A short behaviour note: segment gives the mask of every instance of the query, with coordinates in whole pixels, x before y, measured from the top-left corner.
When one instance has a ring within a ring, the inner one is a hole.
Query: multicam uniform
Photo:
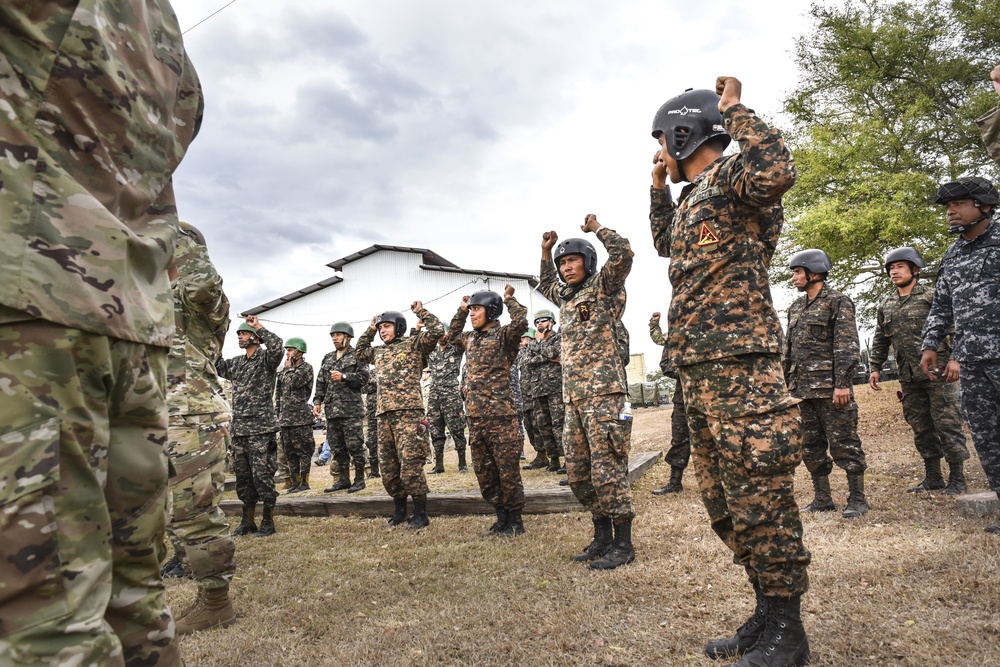
[[[683,393],[681,383],[677,377],[677,370],[669,364],[669,351],[658,319],[650,319],[649,328],[651,340],[657,345],[663,346],[660,365],[661,370],[666,377],[671,377],[677,380],[671,399],[673,406],[671,417],[671,442],[670,447],[664,456],[664,460],[673,468],[685,469],[689,463],[691,451],[689,432],[685,413]]]
[[[793,488],[793,471],[801,460],[801,424],[798,407],[784,385],[780,360],[782,331],[772,303],[767,271],[784,221],[780,198],[795,182],[793,161],[778,131],[769,127],[743,104],[734,104],[722,115],[727,131],[740,145],[740,154],[721,157],[684,188],[675,207],[668,189],[651,189],[650,224],[655,247],[661,256],[669,256],[672,291],[667,342],[670,363],[678,369],[685,401],[694,463],[702,495],[713,529],[767,596],[798,596],[809,587],[806,568],[811,557],[802,544],[802,528]]]
[[[464,409],[459,384],[459,375],[462,357],[462,350],[453,344],[444,348],[438,347],[428,357],[428,367],[430,375],[430,383],[428,389],[428,406],[427,415],[429,423],[431,441],[436,455],[443,452],[446,438],[445,426],[451,434],[457,452],[465,452],[466,446]]]
[[[550,458],[554,461],[564,456],[563,435],[565,408],[562,389],[562,367],[560,362],[561,348],[561,333],[551,332],[542,340],[535,340],[526,347],[526,363],[533,372],[532,412],[535,426],[536,436],[542,439],[542,445]]]
[[[282,366],[277,372],[275,394],[275,410],[280,431],[280,440],[288,466],[288,474],[293,480],[293,484],[297,485],[307,480],[311,467],[311,457],[316,445],[312,429],[314,419],[309,399],[312,389],[314,375],[312,366],[302,358],[296,366]]]
[[[1000,166],[1000,106],[992,110],[976,121],[981,133],[981,135],[989,153],[996,163]]]
[[[560,305],[563,398],[565,405],[564,443],[569,484],[575,496],[595,518],[610,518],[616,523],[629,522],[635,517],[631,489],[627,480],[631,422],[618,419],[627,401],[626,377],[615,333],[625,307],[625,281],[631,269],[633,253],[627,240],[605,226],[595,232],[610,256],[602,269],[577,285],[560,285],[552,260],[541,260],[539,290],[552,302]]]
[[[890,344],[894,350],[900,379],[904,417],[913,430],[915,447],[923,459],[945,459],[950,463],[961,463],[969,458],[960,411],[960,399],[957,385],[943,380],[930,381],[920,369],[922,330],[933,301],[934,289],[917,283],[907,296],[891,295],[878,307],[876,324],[869,360],[871,372],[879,372],[887,359]],[[942,340],[938,356],[941,366],[947,364],[951,351],[950,340]]]
[[[176,18],[167,0],[4,2],[0,8],[0,86],[4,109],[0,117],[0,333],[0,536],[4,553],[0,571],[0,665],[95,664],[181,664],[159,574],[160,554],[150,546],[162,543],[165,526],[164,500],[167,486],[166,364],[175,322],[167,269],[173,254],[178,224],[171,178],[201,122],[202,98],[196,73],[186,55]]]
[[[332,456],[341,468],[348,467],[351,461],[363,470],[365,462],[364,433],[364,408],[362,392],[369,382],[370,376],[367,363],[359,362],[358,351],[348,345],[340,355],[336,350],[325,355],[316,378],[314,405],[322,405],[327,424],[327,436]],[[331,371],[340,371],[343,375],[342,381],[334,382],[330,376]]]

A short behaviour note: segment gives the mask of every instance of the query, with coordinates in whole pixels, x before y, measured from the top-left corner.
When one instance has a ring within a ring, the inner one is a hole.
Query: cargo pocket
[[[0,581],[6,582],[0,588],[0,634],[9,635],[66,616],[69,612],[63,578],[58,528],[53,493],[59,478],[59,463],[60,419],[54,418],[0,435],[0,539],[3,545],[3,556],[0,560]]]
[[[631,420],[625,421],[619,420],[617,412],[608,412],[597,417],[599,429],[604,435],[608,450],[616,459],[627,461],[629,456],[631,425]]]
[[[742,432],[742,452],[745,466],[752,477],[770,477],[791,474],[802,460],[801,435],[801,420],[798,410],[783,410],[777,412],[741,417],[736,420]]]

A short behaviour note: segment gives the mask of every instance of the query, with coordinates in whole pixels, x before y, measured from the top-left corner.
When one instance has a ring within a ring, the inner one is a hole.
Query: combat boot
[[[255,505],[244,504],[243,507],[241,522],[233,532],[233,536],[241,536],[257,532],[258,528],[255,522]]]
[[[575,562],[587,562],[592,561],[602,556],[611,548],[613,541],[613,523],[610,517],[593,518],[594,530],[594,537],[592,541],[582,552],[571,557],[571,560]]]
[[[176,552],[162,567],[160,572],[161,578],[182,578],[188,576],[188,572],[181,557]]]
[[[808,664],[810,656],[809,644],[801,619],[800,596],[789,598],[767,597],[767,611],[765,628],[755,644],[733,667],[802,667]]]
[[[363,461],[355,464],[355,479],[353,484],[348,488],[348,493],[353,493],[366,489],[365,476],[365,465]]]
[[[525,470],[533,470],[547,468],[549,462],[547,453],[544,451],[538,451],[534,460],[522,467]]]
[[[812,477],[814,492],[814,500],[804,510],[812,513],[819,512],[834,511],[837,509],[833,499],[828,474],[824,475],[813,474]]]
[[[414,512],[407,526],[407,530],[416,530],[428,526],[430,522],[426,512],[427,502],[427,495],[413,496]]]
[[[324,489],[324,493],[329,493],[347,489],[349,489],[352,484],[350,480],[350,467],[349,463],[338,464],[338,480],[331,486]]]
[[[286,476],[283,481],[282,490],[287,492],[296,486],[296,482],[292,476]]]
[[[966,492],[968,488],[964,473],[964,465],[962,461],[956,462],[949,462],[949,477],[948,484],[942,492],[945,495],[959,495]]]
[[[215,589],[207,589],[199,588],[196,599],[192,606],[175,620],[175,633],[179,636],[218,626],[227,627],[236,621],[236,616],[229,599],[227,583],[226,587]]]
[[[504,531],[507,527],[509,519],[509,514],[505,508],[499,506],[495,508],[497,519],[488,530],[480,534],[481,537],[489,537],[498,535]]]
[[[408,521],[406,496],[405,495],[401,498],[393,498],[394,506],[394,512],[388,521],[388,525],[393,526],[399,525]]]
[[[522,514],[520,510],[510,510],[508,513],[508,520],[507,525],[502,531],[498,531],[497,535],[501,537],[515,537],[526,533],[523,523]]]
[[[758,583],[754,581],[753,585],[756,598],[755,610],[748,620],[736,630],[736,634],[731,637],[711,641],[706,645],[705,652],[706,656],[713,659],[738,658],[747,653],[755,644],[765,629],[768,606],[767,599],[763,594]]]
[[[684,468],[677,466],[671,466],[671,476],[668,484],[661,488],[652,491],[652,495],[662,495],[666,494],[679,493],[683,490],[682,483],[682,479]]]
[[[847,505],[842,514],[843,518],[857,518],[864,515],[869,511],[870,507],[866,500],[864,489],[864,473],[848,473],[849,495]]]
[[[946,484],[942,476],[941,463],[941,458],[929,458],[924,459],[925,473],[925,478],[918,484],[908,489],[908,492],[917,493],[945,488]]]
[[[368,474],[368,479],[380,478],[379,464],[377,459],[372,459],[369,463],[370,471]]]
[[[300,475],[296,474],[293,478],[293,482],[292,486],[285,491],[285,495],[286,495],[298,492],[300,490],[301,480]]]
[[[309,479],[309,474],[307,473],[301,476],[301,480],[298,491],[303,491],[310,490]]]
[[[466,449],[457,450],[458,460],[458,473],[464,473],[468,472],[468,469],[466,457]]]
[[[632,520],[613,524],[614,534],[614,540],[611,546],[604,555],[588,564],[591,569],[607,570],[631,563],[636,559],[631,537]]]
[[[434,468],[428,474],[440,474],[445,472],[444,465],[444,456],[443,445],[439,448],[435,446],[434,457]]]
[[[267,537],[273,535],[276,531],[273,519],[273,505],[264,505],[262,520],[260,528],[255,534],[258,537]]]
[[[557,473],[561,467],[560,462],[560,458],[558,455],[554,455],[548,460],[550,461],[547,467],[545,468],[547,472]]]

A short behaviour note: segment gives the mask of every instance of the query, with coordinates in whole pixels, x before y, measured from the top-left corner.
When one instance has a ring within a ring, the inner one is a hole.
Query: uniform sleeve
[[[634,254],[627,239],[621,236],[613,230],[602,226],[596,233],[597,237],[601,241],[608,253],[608,259],[601,269],[598,280],[603,292],[609,295],[617,293],[624,287],[625,281],[631,271]]]
[[[285,390],[284,387],[289,381],[288,377],[290,374],[283,368],[277,373],[275,385],[275,389],[273,398],[274,402],[274,414],[279,417],[281,416],[281,397]]]
[[[662,189],[650,187],[650,207],[649,218],[653,244],[659,256],[664,257],[670,257],[670,238],[673,218],[675,211],[675,206],[671,197],[669,186]]]
[[[739,160],[728,173],[728,184],[735,196],[746,203],[759,207],[765,207],[779,202],[783,194],[791,188],[796,178],[793,158],[779,130],[770,127],[751,110],[741,104],[734,104],[723,113],[723,121],[729,134],[740,146]]]
[[[664,346],[666,342],[660,325],[659,320],[650,319],[649,324],[649,331],[651,339],[655,345]]]
[[[559,295],[559,282],[553,260],[542,259],[540,262],[539,283],[538,289],[543,295],[553,303],[558,305],[563,302]]]
[[[922,335],[923,339],[921,350],[930,350],[939,351],[948,333],[953,330],[954,320],[952,296],[946,269],[942,266],[935,289],[931,309],[923,328]]]
[[[988,113],[976,121],[987,150],[996,163],[1000,166],[1000,107],[996,107]]]
[[[358,341],[355,350],[356,357],[361,363],[368,364],[374,363],[374,357],[372,344],[376,331],[375,326],[369,325],[369,327],[363,332]]]
[[[425,329],[416,336],[415,347],[424,358],[433,351],[439,340],[443,337],[445,333],[443,323],[438,318],[425,308],[421,308],[416,315],[424,322]]]
[[[859,361],[860,348],[855,316],[854,304],[848,296],[841,294],[833,330],[834,342],[834,388],[851,388]]]
[[[266,354],[265,358],[269,367],[277,369],[281,363],[284,356],[283,339],[262,326],[257,332],[258,336],[260,337],[266,348]]]
[[[230,373],[231,367],[231,361],[220,356],[215,362],[216,371],[218,376],[231,381]]]
[[[782,359],[782,363],[783,375],[787,385],[788,381],[789,383],[792,363],[791,336],[790,334],[791,320],[793,304],[789,309],[787,317],[786,328],[784,339]]]
[[[516,356],[520,343],[520,338],[522,334],[526,332],[528,327],[527,316],[527,309],[517,301],[515,297],[511,296],[503,300],[511,320],[510,324],[505,327],[503,333],[503,347],[512,361]]]
[[[366,364],[363,364],[358,361],[355,369],[346,374],[345,384],[354,391],[361,391],[364,386],[366,386],[370,378],[370,374]],[[354,357],[357,357],[356,352]]]
[[[329,381],[329,369],[327,365],[327,360],[330,355],[324,356],[315,380],[315,391],[313,399],[313,404],[318,406],[324,402],[327,390],[327,384]]]
[[[884,329],[884,310],[882,304],[877,308],[876,324],[869,356],[869,372],[880,372],[888,357],[888,352],[891,341],[886,335]]]
[[[468,317],[468,310],[459,307],[452,319],[448,330],[446,336],[448,340],[448,344],[454,344],[464,351],[465,347],[465,338],[462,334]]]

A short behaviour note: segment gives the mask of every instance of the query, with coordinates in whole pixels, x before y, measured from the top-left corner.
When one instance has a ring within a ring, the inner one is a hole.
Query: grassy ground
[[[415,533],[386,527],[384,521],[345,517],[310,519],[277,518],[278,534],[270,539],[237,538],[238,571],[232,591],[240,621],[228,629],[207,631],[181,640],[188,665],[510,665],[717,665],[701,655],[705,641],[730,633],[751,611],[752,596],[743,576],[709,528],[689,470],[680,496],[654,497],[649,492],[665,483],[670,470],[660,463],[634,486],[638,516],[633,529],[638,561],[613,572],[593,572],[567,560],[591,539],[590,517],[582,513],[525,517],[527,535],[510,541],[478,537],[491,521],[483,517],[432,518],[431,526]],[[880,395],[858,386],[862,417],[861,434],[869,459],[868,494],[873,510],[863,519],[846,521],[836,513],[804,516],[806,546],[812,551],[811,588],[802,604],[815,666],[1000,666],[1000,538],[983,533],[984,521],[961,518],[947,496],[906,494],[905,489],[920,479],[922,470],[895,394],[896,383],[886,383]],[[669,434],[669,409],[638,410],[633,438],[633,451],[665,448]],[[170,581],[167,594],[175,611],[182,611],[195,596],[193,581]],[[435,490],[472,489],[473,476],[450,473],[430,477]],[[807,472],[801,466],[797,477],[800,506],[812,499]],[[556,476],[535,472],[525,475],[527,486],[553,486]],[[985,490],[984,476],[973,454],[970,481],[973,490]],[[843,506],[847,482],[839,470],[833,477],[834,496]],[[316,475],[314,488],[327,483],[325,471]]]

